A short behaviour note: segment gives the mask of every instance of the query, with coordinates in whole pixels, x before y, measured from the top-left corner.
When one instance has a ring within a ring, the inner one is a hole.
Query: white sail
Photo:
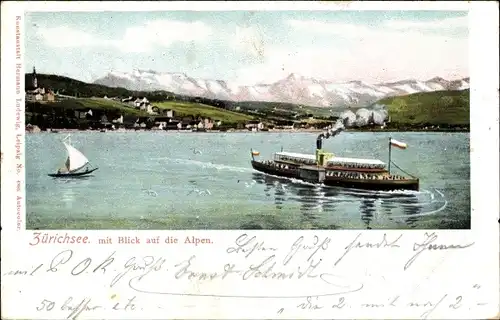
[[[67,150],[68,154],[68,158],[66,162],[66,165],[70,173],[78,170],[84,167],[90,161],[81,152],[69,144],[65,142],[63,142]]]

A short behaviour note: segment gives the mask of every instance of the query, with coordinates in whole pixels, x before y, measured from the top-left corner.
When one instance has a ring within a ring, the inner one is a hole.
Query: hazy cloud
[[[320,35],[326,38],[330,37],[334,40],[342,39],[346,45],[317,46],[313,44],[303,47],[267,46],[265,59],[262,63],[243,67],[238,73],[240,83],[250,83],[258,79],[263,82],[275,81],[293,72],[309,77],[340,81],[362,79],[372,82],[379,82],[410,78],[426,80],[437,75],[452,79],[468,75],[468,37],[450,36],[440,32],[426,33],[421,30],[426,29],[449,31],[452,26],[458,28],[467,26],[467,17],[422,22],[400,21],[389,21],[379,26],[370,27],[366,25],[315,21],[311,20],[290,20],[286,23],[296,32],[314,35]],[[447,24],[450,28],[446,29]]]
[[[259,28],[255,26],[242,27],[236,26],[236,27],[231,37],[230,46],[237,50],[244,52],[258,58],[262,58],[265,53],[265,36],[263,31]]]
[[[435,29],[447,30],[455,28],[468,28],[468,17],[466,16],[464,17],[460,17],[448,18],[439,20],[427,21],[418,21],[396,20],[392,20],[386,21],[383,25],[390,28],[397,29],[424,29],[430,30]]]
[[[150,51],[154,46],[167,47],[171,46],[173,43],[178,42],[188,43],[193,41],[200,42],[206,41],[213,34],[213,29],[202,22],[187,22],[164,20],[155,20],[139,26],[133,26],[126,29],[123,38],[114,42],[115,46],[121,47],[123,51],[141,52]]]
[[[80,47],[101,45],[103,41],[86,32],[82,31],[66,26],[59,26],[55,27],[42,27],[38,28],[36,34],[40,38],[49,46],[57,48],[61,48]]]
[[[49,46],[57,48],[80,47],[113,47],[125,52],[147,52],[153,50],[154,47],[168,47],[177,42],[181,42],[186,43],[195,41],[198,42],[206,41],[212,35],[213,29],[202,22],[186,22],[166,20],[154,20],[138,26],[131,26],[125,29],[122,37],[115,39],[105,39],[93,34],[86,32],[67,26],[62,26],[43,28],[37,29],[37,35]]]
[[[289,19],[276,30],[276,22],[256,24],[246,23],[244,27],[231,24],[217,27],[217,22],[188,21],[160,19],[138,24],[126,24],[119,34],[109,39],[104,33],[90,32],[68,25],[36,28],[36,36],[49,48],[93,48],[96,53],[110,48],[108,61],[102,65],[117,65],[113,60],[124,60],[127,68],[141,68],[149,56],[158,56],[159,48],[169,47],[176,43],[190,44],[189,54],[195,57],[204,57],[211,61],[222,58],[217,64],[217,70],[211,69],[210,73],[216,73],[218,78],[241,84],[269,83],[282,79],[292,72],[303,76],[335,81],[364,80],[371,83],[413,78],[424,80],[437,76],[450,79],[468,76],[468,40],[467,35],[468,17],[457,17],[430,21],[386,20],[373,25],[353,23],[346,21],[331,22],[309,19]],[[187,55],[181,58],[188,62],[187,70],[193,70],[193,59]],[[179,69],[180,63],[170,63],[169,68]],[[150,63],[147,68],[156,68],[155,63]],[[125,53],[145,53],[142,55],[129,55]],[[171,61],[175,61],[177,57],[168,56]],[[47,49],[47,56],[53,50]],[[210,50],[218,51],[218,56]]]

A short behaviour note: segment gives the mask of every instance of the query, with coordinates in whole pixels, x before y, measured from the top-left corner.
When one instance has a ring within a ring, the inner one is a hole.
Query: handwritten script
[[[139,314],[147,310],[167,308],[168,300],[177,297],[193,299],[195,305],[198,298],[232,299],[243,304],[248,300],[267,299],[272,301],[274,315],[287,315],[291,317],[297,312],[343,312],[367,309],[388,310],[402,308],[415,309],[419,318],[427,318],[439,308],[459,309],[463,306],[478,305],[485,302],[476,302],[470,297],[464,298],[461,293],[432,289],[432,295],[417,298],[405,296],[406,288],[402,287],[400,292],[383,290],[389,280],[370,278],[362,274],[353,274],[348,263],[365,264],[365,269],[378,261],[363,261],[367,252],[380,254],[385,257],[394,257],[392,263],[402,275],[411,273],[411,267],[418,264],[418,260],[449,250],[458,251],[472,247],[474,243],[453,244],[440,242],[437,233],[426,233],[417,241],[404,242],[403,234],[369,236],[360,233],[350,239],[342,239],[343,243],[335,242],[328,236],[300,236],[284,246],[282,242],[271,243],[268,239],[260,239],[254,235],[245,233],[240,235],[220,253],[210,252],[219,258],[213,259],[201,250],[177,255],[129,255],[116,249],[106,253],[89,254],[89,250],[60,249],[52,256],[30,262],[31,266],[1,271],[8,282],[13,284],[21,278],[37,279],[36,284],[68,283],[67,295],[56,295],[47,290],[29,289],[39,293],[39,299],[29,306],[39,317],[48,318],[62,315],[69,319],[75,319],[89,313],[102,314],[113,312],[130,312]],[[71,282],[81,278],[94,284],[99,293],[72,293]],[[120,298],[115,294],[103,300],[101,288],[127,294]],[[354,313],[344,313],[348,316]]]

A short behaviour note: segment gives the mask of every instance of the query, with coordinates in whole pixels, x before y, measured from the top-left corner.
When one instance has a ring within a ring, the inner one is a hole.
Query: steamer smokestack
[[[327,139],[331,137],[334,137],[340,133],[344,128],[344,126],[341,120],[340,120],[335,123],[335,124],[332,129],[330,129],[327,131],[318,135],[316,145],[316,149],[318,150],[322,149],[322,141],[323,139]]]
[[[316,149],[318,150],[322,149],[322,139],[324,138],[324,134],[323,133],[319,135],[318,135],[316,143]]]
[[[322,151],[322,140],[325,139],[336,136],[337,135],[344,129],[344,126],[341,120],[338,120],[332,128],[325,132],[318,135],[316,142],[316,163],[321,166],[322,166],[325,158],[324,158],[326,154]]]

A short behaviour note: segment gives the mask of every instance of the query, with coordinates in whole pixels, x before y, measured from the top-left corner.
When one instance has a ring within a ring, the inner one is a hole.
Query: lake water
[[[470,228],[470,180],[469,133],[375,133],[345,132],[324,142],[323,147],[339,156],[373,158],[387,162],[389,136],[409,144],[407,151],[393,148],[392,158],[401,168],[421,178],[420,192],[374,192],[317,186],[286,179],[280,179],[255,172],[250,166],[250,148],[258,150],[264,160],[283,147],[284,151],[314,153],[316,133],[189,133],[167,132],[133,132],[121,133],[77,132],[72,134],[72,144],[86,155],[94,166],[100,168],[91,177],[78,179],[53,179],[46,174],[55,172],[65,162],[66,152],[61,140],[66,134],[46,133],[26,135],[26,199],[27,228],[52,229],[331,229]]]

